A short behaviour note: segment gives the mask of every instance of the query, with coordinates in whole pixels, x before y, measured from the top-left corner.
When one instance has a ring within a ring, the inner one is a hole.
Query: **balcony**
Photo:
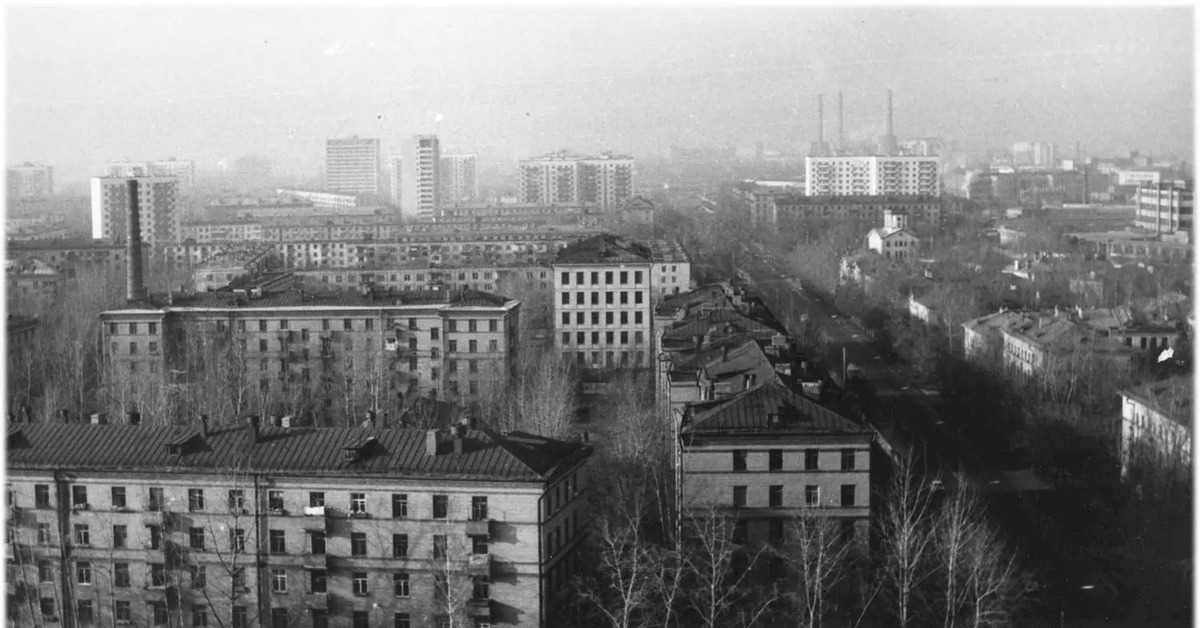
[[[280,506],[277,507],[272,507],[268,510],[271,516],[288,516],[288,512],[287,509]]]
[[[474,576],[485,576],[490,575],[491,559],[490,553],[485,554],[473,554],[469,555],[467,569],[468,574]]]
[[[467,616],[473,618],[485,618],[491,616],[490,599],[471,599],[466,604]]]
[[[490,520],[486,519],[472,519],[466,522],[466,534],[469,536],[490,536]]]
[[[329,514],[329,510],[324,506],[311,506],[304,508],[304,515],[308,517],[325,517]]]

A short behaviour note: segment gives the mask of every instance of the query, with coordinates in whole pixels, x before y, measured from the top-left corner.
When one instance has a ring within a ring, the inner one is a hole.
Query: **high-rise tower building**
[[[472,200],[478,198],[477,155],[473,154],[442,154],[440,158],[440,165],[441,201],[446,202],[456,200]]]
[[[175,177],[93,177],[91,181],[92,225],[93,238],[124,241],[126,237],[126,224],[130,204],[129,183],[131,179],[138,181],[138,204],[141,236],[144,243],[154,246],[178,242],[180,231],[180,213],[178,209],[179,183]]]
[[[8,169],[7,175],[8,179],[8,196],[14,198],[33,198],[53,195],[53,166],[36,165],[26,162],[20,166]]]
[[[937,156],[847,156],[843,157],[807,157],[805,161],[806,177],[806,196],[876,196],[899,195],[940,196],[940,182]]]
[[[521,203],[548,205],[593,205],[604,211],[613,211],[634,195],[634,164],[633,157],[606,153],[596,156],[569,155],[565,151],[520,161]]]
[[[439,216],[441,207],[440,188],[440,145],[436,135],[415,135],[404,141],[402,148],[401,199],[401,213],[404,219],[427,219]]]
[[[194,190],[195,178],[195,162],[191,160],[179,160],[170,158],[165,160],[149,161],[116,161],[106,163],[105,170],[106,176],[127,178],[148,176],[153,177],[175,177],[179,183],[179,194],[183,196],[191,196]]]
[[[354,137],[348,138],[326,140],[324,169],[325,185],[327,190],[367,194],[379,194],[380,146],[379,139]]]
[[[403,160],[402,156],[396,155],[392,155],[388,161],[388,169],[390,184],[390,201],[399,208],[402,202],[402,187],[403,177],[402,168]]]

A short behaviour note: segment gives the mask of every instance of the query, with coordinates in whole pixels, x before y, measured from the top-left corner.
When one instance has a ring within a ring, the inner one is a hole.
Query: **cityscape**
[[[611,6],[299,6],[7,6],[5,483],[7,488],[4,616],[9,627],[433,628],[1132,627],[1193,625],[1194,17],[1193,7]]]

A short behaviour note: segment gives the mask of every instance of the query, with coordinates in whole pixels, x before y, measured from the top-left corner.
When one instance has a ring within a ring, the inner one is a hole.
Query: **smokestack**
[[[893,118],[893,113],[892,90],[888,89],[887,106],[886,135],[890,137],[894,135]]]
[[[823,95],[818,94],[818,134],[817,151],[818,155],[823,153],[824,138],[823,129]]]
[[[199,416],[200,426],[200,433],[201,437],[207,439],[209,432],[209,418],[207,414],[202,414]]]
[[[128,214],[126,222],[127,268],[127,301],[135,301],[143,299],[145,295],[143,280],[142,243],[140,227],[139,190],[138,180],[131,179],[127,181],[128,203]]]
[[[259,437],[259,425],[260,417],[257,415],[251,415],[245,418],[246,420],[251,432],[253,442],[257,444]]]
[[[840,148],[844,146],[844,120],[843,97],[842,92],[838,92],[838,147]]]

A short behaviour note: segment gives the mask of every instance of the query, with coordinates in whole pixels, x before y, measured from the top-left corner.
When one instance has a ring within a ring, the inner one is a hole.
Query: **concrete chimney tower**
[[[818,94],[817,108],[818,112],[818,138],[817,147],[815,152],[819,155],[824,155],[824,143],[823,108],[823,95]]]
[[[127,297],[128,301],[136,301],[145,298],[145,290],[143,276],[142,241],[140,225],[139,190],[139,182],[135,179],[129,179],[127,183],[128,200],[127,207],[128,214],[126,224]]]
[[[841,149],[844,145],[845,140],[844,137],[844,119],[843,96],[842,92],[838,92],[838,148]]]
[[[893,119],[892,90],[889,89],[887,99],[887,114],[885,126],[885,134],[879,138],[879,143],[878,150],[881,155],[895,155],[898,153],[896,136],[894,134]]]
[[[893,117],[893,99],[892,90],[889,88],[887,99],[887,110],[886,131],[886,135],[890,137],[894,136]]]

